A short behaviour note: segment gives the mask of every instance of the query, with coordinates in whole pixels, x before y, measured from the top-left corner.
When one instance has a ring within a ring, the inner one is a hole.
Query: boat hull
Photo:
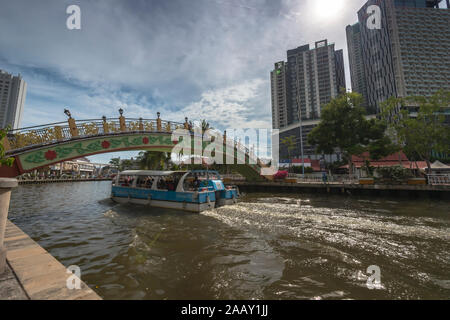
[[[112,200],[118,203],[125,204],[129,204],[127,203],[133,204],[144,205],[152,207],[163,208],[199,213],[203,211],[209,210],[215,208],[215,202],[199,203],[195,203],[179,202],[171,201],[151,200],[131,198],[115,197],[111,197]]]

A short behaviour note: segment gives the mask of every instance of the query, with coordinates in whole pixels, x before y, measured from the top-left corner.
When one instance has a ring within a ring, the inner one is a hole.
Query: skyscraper
[[[0,127],[4,128],[9,125],[14,129],[19,129],[22,118],[26,94],[27,85],[20,75],[14,76],[4,71],[0,70]]]
[[[375,114],[377,109],[368,107],[367,98],[367,89],[366,78],[362,53],[361,24],[357,23],[356,24],[347,26],[346,30],[349,60],[351,80],[352,91],[359,93],[363,96],[364,100],[364,106],[366,109],[367,114]]]
[[[274,129],[279,129],[287,126],[288,122],[287,95],[287,80],[286,65],[284,61],[276,62],[274,71],[271,72],[271,89],[272,111],[272,124]]]
[[[369,107],[379,111],[381,102],[392,96],[401,97],[412,95],[430,95],[441,89],[450,90],[450,39],[448,32],[450,25],[450,18],[449,1],[447,1],[447,8],[439,8],[440,0],[369,0],[358,12],[358,18],[360,26],[362,61],[367,87],[367,102]],[[371,19],[368,9],[372,5],[377,5],[381,10],[381,28],[368,28],[368,19]]]
[[[338,95],[341,88],[345,86],[345,75],[342,50],[335,51],[334,44],[328,44],[328,40],[323,40],[315,43],[315,49],[310,49],[308,44],[287,52],[288,68],[288,92],[289,106],[288,111],[289,125],[299,122],[299,115],[301,113],[303,120],[320,118],[322,108]],[[298,106],[300,106],[300,112],[299,114]]]
[[[315,46],[312,50],[308,44],[287,51],[287,63],[281,61],[275,65],[275,70],[271,72],[272,110],[273,129],[280,129],[280,137],[296,136],[297,148],[291,155],[297,156],[301,155],[300,144],[300,123],[301,121],[305,156],[314,156],[314,147],[307,145],[306,136],[318,123],[321,116],[322,108],[338,95],[341,89],[346,89],[343,53],[342,49],[335,51],[335,44],[329,44],[327,40],[315,42]],[[287,153],[285,146],[281,145],[280,150],[281,158],[287,158]]]

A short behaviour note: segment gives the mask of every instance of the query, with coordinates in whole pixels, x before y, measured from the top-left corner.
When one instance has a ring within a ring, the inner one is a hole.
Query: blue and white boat
[[[218,172],[206,170],[180,171],[156,171],[134,170],[132,171],[124,171],[117,175],[113,182],[111,194],[111,199],[118,203],[129,203],[194,212],[200,212],[218,207],[237,203],[239,197],[239,193],[238,189],[230,186],[225,186]]]

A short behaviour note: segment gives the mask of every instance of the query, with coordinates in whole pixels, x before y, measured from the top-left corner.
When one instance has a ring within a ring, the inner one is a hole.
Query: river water
[[[77,265],[81,268],[81,278],[104,299],[450,299],[450,201],[443,201],[361,198],[343,196],[271,194],[248,194],[238,205],[216,209],[200,214],[189,214],[168,210],[130,205],[117,205],[109,199],[111,182],[71,183],[39,185],[22,185],[13,191],[9,218],[66,266]],[[369,290],[367,283],[369,266],[379,266],[382,283]]]

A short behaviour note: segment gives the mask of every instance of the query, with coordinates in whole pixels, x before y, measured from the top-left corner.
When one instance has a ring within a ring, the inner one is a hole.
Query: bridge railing
[[[32,147],[44,146],[58,142],[79,138],[91,137],[129,132],[162,132],[167,133],[183,128],[190,127],[187,122],[183,123],[168,121],[160,119],[158,114],[158,119],[126,118],[121,115],[119,118],[108,118],[104,117],[100,119],[74,120],[68,111],[69,120],[65,122],[60,122],[11,130],[8,132],[6,149],[15,152]],[[226,144],[234,148],[238,152],[245,155],[245,163],[258,172],[263,165],[257,157],[253,148],[249,148],[237,140],[226,140]]]
[[[68,140],[78,137],[84,137],[104,135],[113,133],[132,132],[171,132],[179,128],[183,128],[184,124],[175,122],[167,121],[159,119],[129,119],[103,118],[101,119],[73,120],[72,125],[67,122],[61,122],[42,125],[13,130],[8,131],[9,149],[16,150],[31,146],[50,144],[56,142]]]

